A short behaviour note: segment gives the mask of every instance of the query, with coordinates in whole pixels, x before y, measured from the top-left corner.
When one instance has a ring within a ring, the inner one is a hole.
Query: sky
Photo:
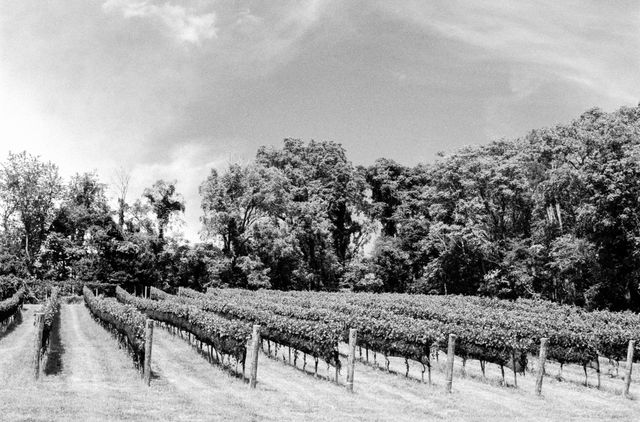
[[[383,156],[407,165],[435,160],[437,152],[524,135],[532,129],[567,122],[594,106],[610,112],[620,107],[637,105],[640,99],[640,3],[633,1],[395,1],[391,0],[345,1],[321,0],[278,1],[168,0],[1,0],[0,5],[0,163],[11,152],[25,151],[56,163],[64,177],[94,169],[105,183],[112,183],[119,168],[131,174],[128,202],[132,202],[157,179],[174,180],[187,205],[181,230],[187,239],[198,240],[200,209],[199,187],[213,167],[222,172],[229,164],[250,161],[260,145],[280,146],[284,137],[341,142],[354,164],[368,165]]]

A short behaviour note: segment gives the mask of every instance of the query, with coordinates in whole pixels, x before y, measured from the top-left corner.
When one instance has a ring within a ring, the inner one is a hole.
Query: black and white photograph
[[[0,421],[253,421],[257,422],[428,421],[640,421],[640,2],[581,0],[0,0]]]

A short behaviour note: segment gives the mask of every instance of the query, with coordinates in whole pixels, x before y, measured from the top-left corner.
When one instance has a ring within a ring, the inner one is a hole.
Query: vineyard
[[[391,294],[253,291],[234,289],[210,289],[206,294],[181,287],[175,295],[150,287],[128,291],[116,285],[85,285],[80,297],[61,285],[52,285],[35,296],[26,283],[3,289],[5,297],[0,303],[3,331],[0,335],[0,348],[10,360],[14,346],[23,343],[25,348],[12,359],[20,361],[1,364],[6,387],[0,395],[17,394],[11,383],[22,382],[24,391],[56,385],[56,389],[88,388],[78,373],[95,380],[95,366],[117,365],[118,370],[104,370],[98,389],[117,373],[119,389],[135,391],[131,397],[162,397],[168,419],[177,419],[178,408],[170,388],[188,389],[190,400],[202,393],[201,385],[209,385],[211,392],[238,391],[235,400],[246,404],[279,400],[294,408],[298,405],[284,398],[292,388],[313,391],[306,399],[318,404],[322,397],[334,397],[333,402],[345,404],[350,395],[358,404],[380,400],[381,386],[400,395],[400,403],[411,403],[413,420],[437,404],[442,412],[450,408],[461,419],[473,418],[473,411],[447,397],[475,397],[486,391],[523,406],[536,406],[538,393],[549,408],[548,417],[562,420],[567,414],[555,409],[567,394],[574,400],[595,400],[614,419],[640,415],[636,400],[638,378],[628,363],[639,361],[640,315],[632,313],[586,312],[578,308],[533,300],[506,301],[477,297]],[[383,404],[358,411],[377,419],[395,404]],[[51,349],[61,354],[61,372],[52,371],[48,362]],[[194,403],[191,419],[210,420],[207,408]],[[588,407],[572,410],[587,415],[603,415]],[[316,414],[306,414],[305,419],[327,420]],[[614,400],[617,410],[608,409],[607,400]],[[297,419],[283,411],[281,420]],[[108,416],[111,407],[105,405],[99,410]],[[590,371],[595,371],[597,382],[588,380]],[[40,295],[39,304],[26,304]],[[74,408],[77,416],[89,410]],[[505,368],[513,373],[513,378],[505,376]],[[539,356],[544,342],[544,356]],[[125,404],[129,397],[119,397]]]
[[[640,356],[637,349],[640,338],[640,316],[634,313],[586,312],[574,307],[557,305],[542,301],[524,300],[513,302],[473,297],[388,294],[372,294],[281,292],[268,291],[252,292],[230,289],[211,290],[207,295],[187,289],[180,289],[180,296],[185,303],[191,303],[203,309],[235,319],[244,320],[264,327],[265,338],[285,346],[289,346],[332,364],[336,363],[337,344],[341,341],[347,342],[350,328],[358,330],[358,347],[388,356],[398,356],[417,361],[430,368],[434,348],[444,350],[448,347],[446,340],[451,333],[457,335],[456,354],[464,360],[475,359],[479,361],[483,372],[486,362],[510,366],[515,371],[524,372],[529,356],[537,354],[541,339],[548,338],[548,358],[562,364],[572,363],[582,365],[586,375],[588,365],[593,364],[600,378],[599,358],[604,357],[616,365],[629,354],[629,344],[635,344],[635,362]]]

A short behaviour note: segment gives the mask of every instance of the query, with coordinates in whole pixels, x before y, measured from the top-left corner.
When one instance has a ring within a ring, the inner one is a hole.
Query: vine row
[[[120,303],[114,298],[96,297],[86,285],[83,289],[83,294],[85,302],[91,313],[97,321],[110,331],[115,334],[119,341],[127,347],[133,358],[137,368],[141,370],[144,361],[145,345],[145,319],[144,315],[131,305]]]

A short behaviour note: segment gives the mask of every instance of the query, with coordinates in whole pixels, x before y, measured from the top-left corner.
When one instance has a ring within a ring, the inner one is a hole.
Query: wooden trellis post
[[[635,344],[635,340],[630,340],[628,345],[627,362],[626,370],[625,375],[625,383],[623,392],[623,396],[629,398],[629,392],[631,381],[632,369],[634,353]]]
[[[445,391],[450,394],[452,390],[452,382],[454,365],[455,353],[455,345],[457,337],[455,334],[450,334],[448,341],[448,347],[446,367],[446,374]]]
[[[258,360],[260,344],[260,325],[253,325],[252,339],[251,346],[251,357],[250,376],[249,383],[251,388],[255,388],[257,383],[257,378]]]
[[[513,349],[512,352],[512,366],[514,381],[514,385],[517,389],[517,377],[516,358],[516,354],[517,354],[515,349]]]
[[[353,392],[354,377],[355,363],[355,353],[357,341],[357,329],[350,329],[349,334],[349,353],[348,357],[347,380],[347,389],[349,392]]]
[[[40,362],[41,354],[40,356],[42,341],[44,325],[44,313],[40,312],[36,312],[35,315],[35,324],[34,324],[36,328],[34,342],[34,354],[33,361],[34,379],[37,380],[39,379],[40,371]]]
[[[537,395],[541,395],[541,391],[545,369],[545,365],[547,353],[548,345],[548,338],[541,338],[540,342],[540,346],[538,368],[535,391]]]
[[[153,332],[154,324],[152,319],[146,319],[145,330],[145,345],[144,368],[144,381],[147,386],[151,385],[150,384],[151,374],[151,358],[152,350]]]

